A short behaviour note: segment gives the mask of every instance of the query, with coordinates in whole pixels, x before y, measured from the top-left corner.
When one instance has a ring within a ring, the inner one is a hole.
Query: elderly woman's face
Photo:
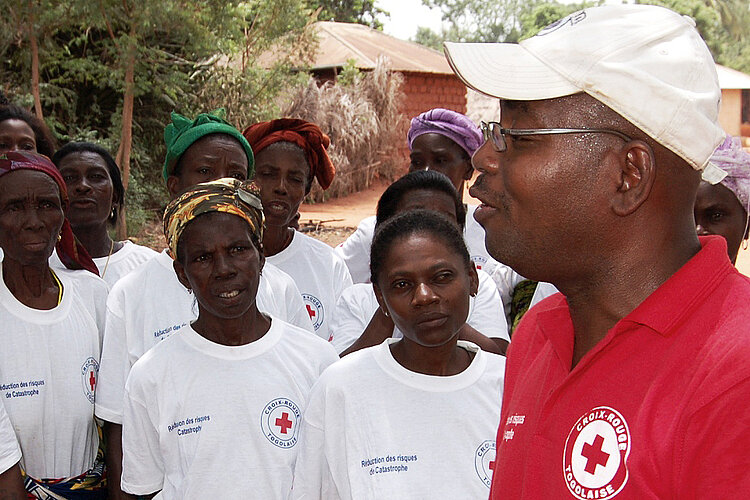
[[[188,188],[201,183],[229,177],[243,180],[247,179],[248,163],[247,155],[238,140],[226,134],[211,134],[201,138],[192,144],[183,154],[179,160],[179,165],[174,175],[169,176],[167,183],[168,189],[173,197]]]
[[[41,172],[30,170],[17,170],[0,177],[0,243],[6,259],[12,259],[22,264],[38,264],[46,261],[52,253],[64,220],[63,209],[57,184],[51,177]]]
[[[731,190],[720,184],[712,185],[702,180],[699,187],[694,208],[694,215],[698,235],[719,235],[724,237],[727,242],[728,254],[731,261],[735,263],[740,245],[746,237],[747,214],[737,198]]]
[[[216,212],[197,216],[185,229],[180,238],[178,250],[178,259],[174,265],[178,278],[182,284],[193,291],[200,306],[200,314],[222,319],[238,318],[247,313],[255,302],[264,259],[262,254],[252,241],[252,232],[249,225],[240,217],[227,213]]]
[[[58,168],[67,186],[69,201],[67,213],[68,220],[74,228],[101,225],[106,225],[115,203],[113,183],[105,161],[99,154],[88,151],[70,153],[60,160]]]

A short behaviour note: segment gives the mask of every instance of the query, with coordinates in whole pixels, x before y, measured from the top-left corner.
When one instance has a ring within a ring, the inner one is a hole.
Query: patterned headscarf
[[[67,209],[68,202],[67,189],[65,182],[54,164],[45,156],[36,153],[16,151],[0,154],[0,177],[16,170],[35,170],[46,174],[54,180],[59,189],[63,210]],[[57,255],[68,269],[85,269],[99,276],[98,269],[86,249],[75,237],[68,219],[64,218],[59,240],[56,245]]]
[[[259,190],[252,181],[242,181],[231,178],[225,178],[217,180],[198,184],[188,189],[169,203],[165,210],[163,219],[164,231],[171,256],[176,259],[179,239],[187,226],[191,221],[200,215],[212,212],[222,212],[232,214],[240,217],[246,221],[259,242],[263,239],[263,224],[264,220]]]
[[[415,138],[427,133],[434,133],[442,135],[450,139],[464,149],[470,157],[482,144],[482,134],[478,127],[466,115],[442,108],[435,108],[419,115],[411,120],[411,125],[406,137],[411,151]]]
[[[304,151],[307,159],[311,177],[315,177],[323,190],[328,189],[335,175],[335,169],[326,150],[330,144],[330,139],[316,124],[299,119],[284,118],[255,124],[248,127],[243,133],[252,147],[253,151],[257,154],[265,148],[277,142],[291,142],[301,147]]]
[[[245,151],[248,162],[248,170],[247,175],[250,179],[254,174],[254,158],[252,149],[243,135],[233,126],[223,119],[225,113],[224,109],[220,108],[209,113],[201,113],[193,120],[175,112],[170,113],[172,122],[165,127],[164,136],[167,152],[163,169],[163,176],[165,181],[173,171],[178,160],[193,143],[204,136],[217,133],[226,134],[236,139]]]
[[[719,182],[733,192],[743,207],[747,212],[750,205],[750,155],[742,147],[740,137],[727,136],[723,142],[717,148],[710,159],[710,162],[721,168],[727,175]]]

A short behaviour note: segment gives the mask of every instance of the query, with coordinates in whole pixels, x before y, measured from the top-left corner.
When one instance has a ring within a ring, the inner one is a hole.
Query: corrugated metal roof
[[[741,72],[721,65],[716,65],[720,87],[723,89],[750,89],[750,75]]]
[[[319,47],[312,66],[313,69],[320,69],[343,66],[349,59],[354,59],[359,69],[374,69],[378,57],[382,55],[388,57],[392,70],[446,74],[454,74],[442,53],[416,43],[398,39],[376,30],[359,24],[321,21],[314,24],[319,41]]]

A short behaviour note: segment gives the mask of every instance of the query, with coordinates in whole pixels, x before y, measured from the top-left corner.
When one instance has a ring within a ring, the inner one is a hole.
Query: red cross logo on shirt
[[[308,304],[306,304],[306,308],[309,315],[311,319],[315,319],[314,318],[316,315],[316,313],[314,309]]]
[[[594,474],[598,465],[605,466],[609,459],[610,455],[602,450],[602,446],[604,442],[604,438],[597,434],[592,444],[584,443],[581,453],[582,456],[588,460],[584,470],[590,474]]]
[[[90,373],[89,380],[89,384],[91,388],[91,391],[94,391],[96,382],[96,379],[94,370],[93,369]]]
[[[495,461],[490,461],[489,464],[489,469],[494,471],[495,463]]]
[[[281,418],[276,418],[275,423],[280,429],[281,434],[287,434],[289,429],[293,426],[291,419],[290,421],[288,412],[283,412]]]

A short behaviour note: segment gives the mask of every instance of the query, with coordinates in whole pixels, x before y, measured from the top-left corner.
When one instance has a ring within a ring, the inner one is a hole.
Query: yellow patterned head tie
[[[177,248],[179,240],[186,227],[192,220],[201,215],[212,212],[221,212],[233,214],[245,220],[249,225],[253,234],[262,243],[264,218],[258,187],[251,181],[242,181],[232,178],[224,178],[214,181],[198,184],[185,191],[178,197],[170,202],[164,213],[164,231],[170,254],[174,260],[177,256]]]

